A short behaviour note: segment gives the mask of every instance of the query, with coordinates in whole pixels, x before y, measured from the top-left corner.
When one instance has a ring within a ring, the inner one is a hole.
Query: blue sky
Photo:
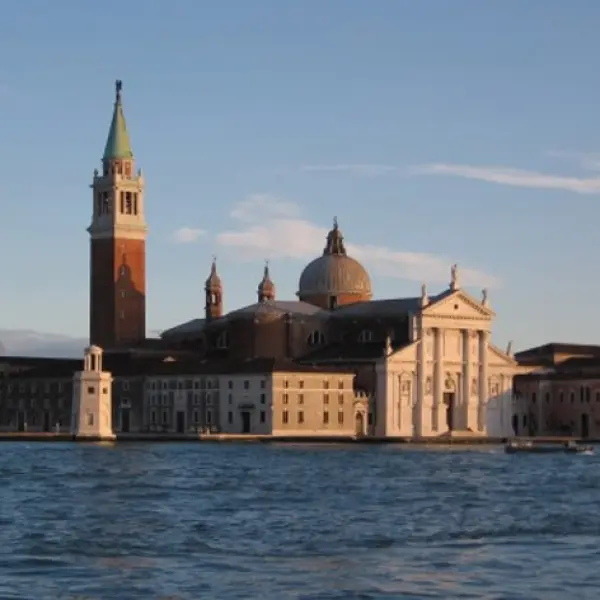
[[[296,3],[273,0],[186,1],[126,3],[108,0],[99,5],[66,0],[49,5],[41,0],[5,4],[0,25],[0,245],[3,258],[0,291],[0,328],[87,335],[89,244],[87,234],[92,205],[89,183],[101,156],[109,126],[116,78],[122,79],[126,118],[138,164],[145,171],[148,224],[148,329],[160,330],[203,313],[203,287],[212,254],[217,254],[228,309],[253,302],[264,259],[268,257],[280,299],[293,297],[302,266],[322,251],[325,232],[336,214],[348,245],[371,272],[376,298],[418,294],[423,280],[432,292],[446,286],[451,262],[458,262],[473,294],[488,284],[490,302],[497,313],[495,340],[502,345],[512,338],[517,348],[547,341],[600,342],[600,321],[597,317],[600,168],[600,3],[590,0],[506,0],[486,3],[474,0],[306,0]]]

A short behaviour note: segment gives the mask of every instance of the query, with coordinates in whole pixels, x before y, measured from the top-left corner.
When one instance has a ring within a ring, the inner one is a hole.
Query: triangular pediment
[[[462,290],[458,290],[438,298],[433,298],[430,304],[422,310],[422,314],[428,316],[437,316],[478,319],[492,319],[496,314],[489,308]]]

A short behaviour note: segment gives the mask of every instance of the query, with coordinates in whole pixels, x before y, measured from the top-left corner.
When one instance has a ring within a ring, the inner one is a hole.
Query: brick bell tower
[[[144,183],[141,170],[135,172],[135,163],[124,116],[122,101],[122,81],[117,81],[113,115],[102,161],[102,173],[95,170],[91,187],[93,191],[93,214],[91,224],[88,228],[91,242],[90,286],[90,344],[106,349],[135,344],[145,339],[146,329],[145,302],[146,288],[145,276],[147,227],[144,215]]]

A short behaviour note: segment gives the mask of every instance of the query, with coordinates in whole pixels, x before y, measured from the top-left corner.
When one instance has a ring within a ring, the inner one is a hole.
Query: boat
[[[550,453],[569,453],[590,455],[595,453],[593,446],[578,444],[572,441],[563,444],[551,443],[535,443],[532,441],[511,441],[505,444],[505,452],[510,454],[513,453],[537,453],[541,454]]]

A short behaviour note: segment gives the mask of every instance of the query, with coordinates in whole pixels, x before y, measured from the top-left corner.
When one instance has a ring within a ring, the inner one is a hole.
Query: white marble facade
[[[487,292],[483,291],[481,301],[477,300],[458,287],[456,269],[453,268],[452,282],[448,291],[430,299],[423,285],[420,311],[411,318],[412,343],[394,352],[388,351],[377,365],[376,402],[377,420],[376,433],[377,437],[402,437],[419,438],[436,437],[446,434],[503,437],[512,435],[511,421],[513,409],[513,377],[519,370],[516,360],[490,343],[490,334],[494,313],[488,305]]]

